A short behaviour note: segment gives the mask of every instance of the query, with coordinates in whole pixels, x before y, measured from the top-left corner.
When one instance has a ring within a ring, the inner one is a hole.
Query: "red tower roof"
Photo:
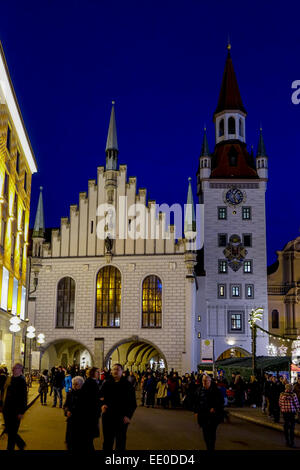
[[[216,114],[225,110],[239,110],[245,113],[247,113],[243,105],[234,69],[230,53],[230,46],[228,46],[228,53],[226,61],[218,103],[215,113]]]

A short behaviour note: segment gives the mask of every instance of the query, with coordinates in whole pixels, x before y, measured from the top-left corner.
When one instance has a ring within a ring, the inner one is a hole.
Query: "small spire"
[[[42,194],[43,188],[41,185],[40,190],[40,192],[37,210],[34,227],[33,233],[32,237],[39,237],[44,238],[45,233],[44,214],[43,203],[43,199]]]
[[[267,155],[266,153],[264,141],[262,133],[262,127],[260,127],[260,132],[258,144],[257,153],[257,157],[266,157]]]
[[[118,150],[117,135],[116,129],[115,112],[114,106],[116,101],[112,101],[112,107],[110,119],[109,127],[106,145],[106,151],[109,150]]]
[[[188,186],[187,203],[185,209],[185,213],[184,232],[185,234],[196,231],[196,221],[194,205],[193,199],[192,188],[191,183],[192,179],[190,176],[188,179],[189,184]]]
[[[202,145],[201,150],[201,156],[210,156],[209,147],[206,132],[206,127],[204,127],[204,133]]]
[[[112,107],[110,119],[107,139],[106,146],[106,170],[117,170],[118,154],[118,150],[117,133],[116,128],[115,111],[114,106],[116,101],[112,101]]]

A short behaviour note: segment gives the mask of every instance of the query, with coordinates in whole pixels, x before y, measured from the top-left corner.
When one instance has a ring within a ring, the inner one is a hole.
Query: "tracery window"
[[[144,279],[142,289],[142,328],[161,328],[162,324],[162,283],[159,277],[155,275],[149,275]]]
[[[121,273],[115,266],[105,266],[98,272],[96,284],[96,304],[95,327],[120,327],[121,294]]]
[[[72,278],[68,277],[64,277],[59,281],[57,291],[57,311],[56,328],[74,328],[74,320],[75,298],[75,282]]]

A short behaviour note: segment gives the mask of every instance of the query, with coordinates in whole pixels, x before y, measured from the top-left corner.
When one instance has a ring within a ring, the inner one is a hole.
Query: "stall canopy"
[[[232,373],[238,372],[245,378],[249,378],[252,373],[252,357],[244,357],[242,358],[231,358],[215,362],[215,367],[218,371],[220,369],[224,370],[227,377],[230,377]],[[291,361],[291,356],[280,357],[274,356],[257,356],[256,359],[256,366],[257,370],[261,375],[265,372],[281,372],[286,371],[287,373],[290,369]],[[212,365],[204,364],[199,364],[198,367],[201,370],[212,370]]]

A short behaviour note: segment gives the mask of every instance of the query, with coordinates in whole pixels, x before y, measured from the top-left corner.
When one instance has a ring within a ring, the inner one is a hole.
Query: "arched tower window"
[[[228,134],[235,134],[236,132],[235,119],[232,117],[231,116],[228,120]]]
[[[160,279],[155,275],[149,275],[144,279],[142,289],[142,328],[160,328],[162,325],[162,283]]]
[[[96,304],[95,327],[120,327],[121,294],[121,273],[115,266],[105,266],[98,272],[96,284]]]
[[[69,277],[65,277],[60,280],[58,284],[57,295],[57,313],[56,328],[74,328],[74,318],[75,296],[75,281]]]
[[[274,329],[278,329],[279,327],[279,314],[278,310],[274,309],[273,311],[272,309],[272,328]]]
[[[244,137],[243,127],[243,123],[241,117],[239,120],[239,135],[242,137]]]
[[[219,137],[223,136],[224,134],[224,119],[221,119],[219,123]]]

